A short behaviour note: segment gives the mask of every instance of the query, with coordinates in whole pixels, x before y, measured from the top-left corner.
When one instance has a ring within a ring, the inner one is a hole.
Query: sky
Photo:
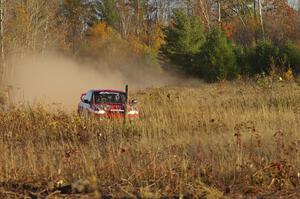
[[[298,8],[298,1],[300,0],[288,0],[292,7],[297,8]]]

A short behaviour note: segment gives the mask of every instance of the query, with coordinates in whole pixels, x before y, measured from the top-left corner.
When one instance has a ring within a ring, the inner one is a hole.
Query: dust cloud
[[[124,90],[125,85],[128,83],[131,89],[159,86],[171,84],[177,81],[175,77],[166,74],[161,71],[151,70],[143,66],[129,66],[125,65],[114,67],[109,66],[109,63],[94,64],[83,62],[74,61],[74,59],[55,54],[46,55],[28,55],[21,58],[12,57],[11,64],[12,65],[7,80],[7,84],[11,85],[12,91],[13,101],[17,103],[22,102],[30,103],[41,102],[49,104],[57,104],[69,110],[76,110],[77,105],[81,94],[91,89],[113,89]]]

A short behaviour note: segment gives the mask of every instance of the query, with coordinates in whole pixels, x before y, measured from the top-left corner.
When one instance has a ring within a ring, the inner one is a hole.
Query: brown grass
[[[300,87],[294,84],[278,84],[270,89],[263,89],[254,85],[238,83],[225,83],[188,87],[169,87],[141,90],[131,94],[138,99],[142,117],[140,121],[129,123],[124,126],[122,122],[111,122],[94,119],[79,118],[76,114],[67,114],[62,111],[49,111],[50,107],[44,105],[24,106],[17,106],[6,112],[0,112],[0,191],[4,197],[17,198],[21,196],[47,196],[54,197],[60,194],[72,194],[59,196],[74,197],[84,196],[97,198],[103,196],[116,198],[125,197],[155,198],[164,197],[191,197],[218,198],[246,196],[283,197],[300,197],[300,134]]]

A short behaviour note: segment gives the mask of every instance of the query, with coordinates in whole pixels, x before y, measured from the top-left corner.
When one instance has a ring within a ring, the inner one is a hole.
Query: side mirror
[[[86,94],[85,93],[81,95],[80,99],[83,103],[84,101],[84,99]]]
[[[90,101],[86,99],[84,99],[83,102],[89,104],[90,104]]]

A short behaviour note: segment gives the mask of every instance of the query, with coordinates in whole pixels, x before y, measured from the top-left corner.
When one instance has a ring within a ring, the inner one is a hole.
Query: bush
[[[252,65],[252,74],[253,72],[255,74],[264,72],[269,73],[271,70],[273,64],[278,65],[279,59],[279,48],[275,46],[274,45],[270,40],[262,40],[264,41],[259,41],[256,47],[254,56],[250,59],[253,59],[250,61]]]
[[[287,42],[283,48],[282,51],[283,55],[286,59],[288,66],[292,68],[293,72],[298,73],[300,72],[300,49],[295,45],[291,42]]]
[[[265,73],[270,75],[271,72],[280,73],[289,72],[290,67],[294,73],[300,73],[300,49],[296,47],[293,43],[289,42],[284,45],[280,47],[276,46],[269,40],[264,41],[260,41],[257,45],[251,47],[247,47],[237,46],[234,50],[237,61],[237,65],[242,75],[250,75],[252,76],[258,74]]]
[[[202,77],[208,81],[212,81],[228,79],[232,79],[236,77],[239,73],[239,72],[236,66],[236,60],[232,45],[230,44],[225,35],[220,29],[214,29],[208,34],[207,39],[202,48],[201,52],[197,55],[196,60],[196,64],[195,69]]]

